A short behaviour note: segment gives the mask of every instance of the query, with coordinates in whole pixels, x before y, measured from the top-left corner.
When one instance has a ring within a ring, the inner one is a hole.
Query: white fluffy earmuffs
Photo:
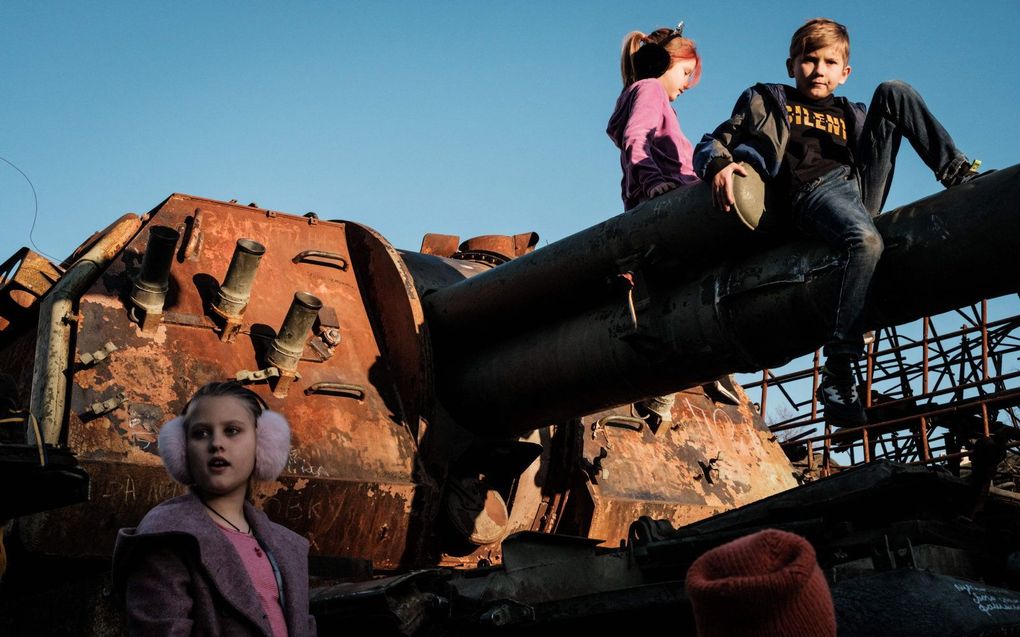
[[[253,477],[260,481],[271,481],[276,479],[286,466],[290,448],[290,428],[288,422],[280,413],[264,409],[256,424],[256,459]],[[186,454],[187,440],[184,416],[177,416],[164,424],[159,432],[158,441],[159,454],[167,471],[173,479],[185,485],[194,484],[188,465]]]

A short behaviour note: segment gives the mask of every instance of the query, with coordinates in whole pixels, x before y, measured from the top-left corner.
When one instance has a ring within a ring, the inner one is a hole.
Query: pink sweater
[[[287,637],[288,633],[286,622],[280,603],[277,582],[270,561],[256,539],[251,535],[222,527],[219,527],[238,553],[255,589],[271,627],[273,637]]]
[[[122,529],[118,532],[112,563],[112,583],[117,594],[125,599],[128,634],[192,634],[215,635],[272,634],[273,628],[248,571],[229,539],[211,519],[201,500],[192,491],[159,504],[148,512],[136,528]],[[316,634],[315,620],[309,613],[308,541],[303,537],[273,522],[250,503],[244,502],[244,513],[254,532],[271,551],[280,569],[284,592],[283,609],[290,637],[310,637]]]
[[[650,198],[648,193],[660,183],[686,185],[698,181],[692,165],[693,147],[684,135],[664,89],[657,79],[644,79],[636,82],[625,89],[618,98],[615,110],[608,124],[607,133],[621,151],[621,165],[623,172],[621,185],[625,211],[630,209]]]

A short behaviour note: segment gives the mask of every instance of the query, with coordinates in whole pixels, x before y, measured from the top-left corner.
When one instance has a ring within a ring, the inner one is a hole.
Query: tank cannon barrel
[[[726,245],[730,258],[705,259],[699,271],[680,270],[673,259],[636,259],[634,283],[579,302],[573,312],[561,314],[530,292],[513,299],[510,273],[550,270],[553,259],[568,256],[570,273],[596,270],[586,280],[609,272],[609,249],[599,250],[587,261],[573,261],[595,244],[591,236],[654,237],[666,243],[671,238],[645,226],[654,214],[640,208],[458,285],[474,285],[479,300],[500,296],[494,307],[525,307],[523,313],[549,313],[548,320],[529,323],[444,351],[445,328],[459,315],[439,305],[445,297],[460,308],[455,286],[425,298],[438,326],[439,387],[445,404],[462,423],[477,423],[491,433],[525,432],[547,423],[699,384],[726,373],[771,367],[814,349],[824,341],[838,278],[838,255],[820,242],[805,239],[743,252]],[[1020,251],[1020,168],[1019,164],[881,215],[877,222],[887,249],[876,273],[867,322],[871,327],[903,322],[1017,290],[1020,260],[1010,257]],[[575,299],[569,278],[540,284],[542,297]],[[697,218],[708,218],[710,202],[697,199],[698,186],[685,198],[702,206],[687,212]],[[633,245],[635,253],[655,251],[660,244]],[[464,311],[464,316],[485,317],[488,307]],[[740,249],[753,242],[739,238]]]
[[[440,337],[448,333],[459,340],[483,327],[487,332],[497,325],[545,322],[553,314],[570,314],[579,303],[587,305],[606,288],[606,279],[632,270],[644,262],[668,263],[675,272],[698,271],[706,261],[711,261],[720,243],[732,247],[748,244],[755,236],[748,228],[757,225],[764,208],[764,185],[752,169],[748,169],[749,178],[737,176],[734,191],[737,208],[733,215],[721,214],[713,209],[710,190],[704,185],[676,189],[666,195],[491,270],[436,291],[423,300],[432,333]]]

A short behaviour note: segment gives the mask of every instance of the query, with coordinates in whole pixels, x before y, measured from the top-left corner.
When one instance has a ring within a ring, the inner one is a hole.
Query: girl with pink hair
[[[624,39],[621,55],[621,75],[624,86],[608,125],[607,133],[620,150],[623,175],[621,186],[625,210],[680,186],[700,181],[693,170],[693,146],[683,133],[671,104],[680,95],[700,81],[702,66],[694,41],[682,36],[683,22],[674,29],[660,28],[647,35],[639,31],[630,32]]]

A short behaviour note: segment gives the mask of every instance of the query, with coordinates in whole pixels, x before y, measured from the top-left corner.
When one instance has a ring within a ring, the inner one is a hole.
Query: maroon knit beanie
[[[771,529],[743,537],[706,552],[694,562],[687,573],[686,586],[692,605],[699,637],[834,637],[836,633],[835,615],[831,594],[812,547],[804,538],[789,532]]]

